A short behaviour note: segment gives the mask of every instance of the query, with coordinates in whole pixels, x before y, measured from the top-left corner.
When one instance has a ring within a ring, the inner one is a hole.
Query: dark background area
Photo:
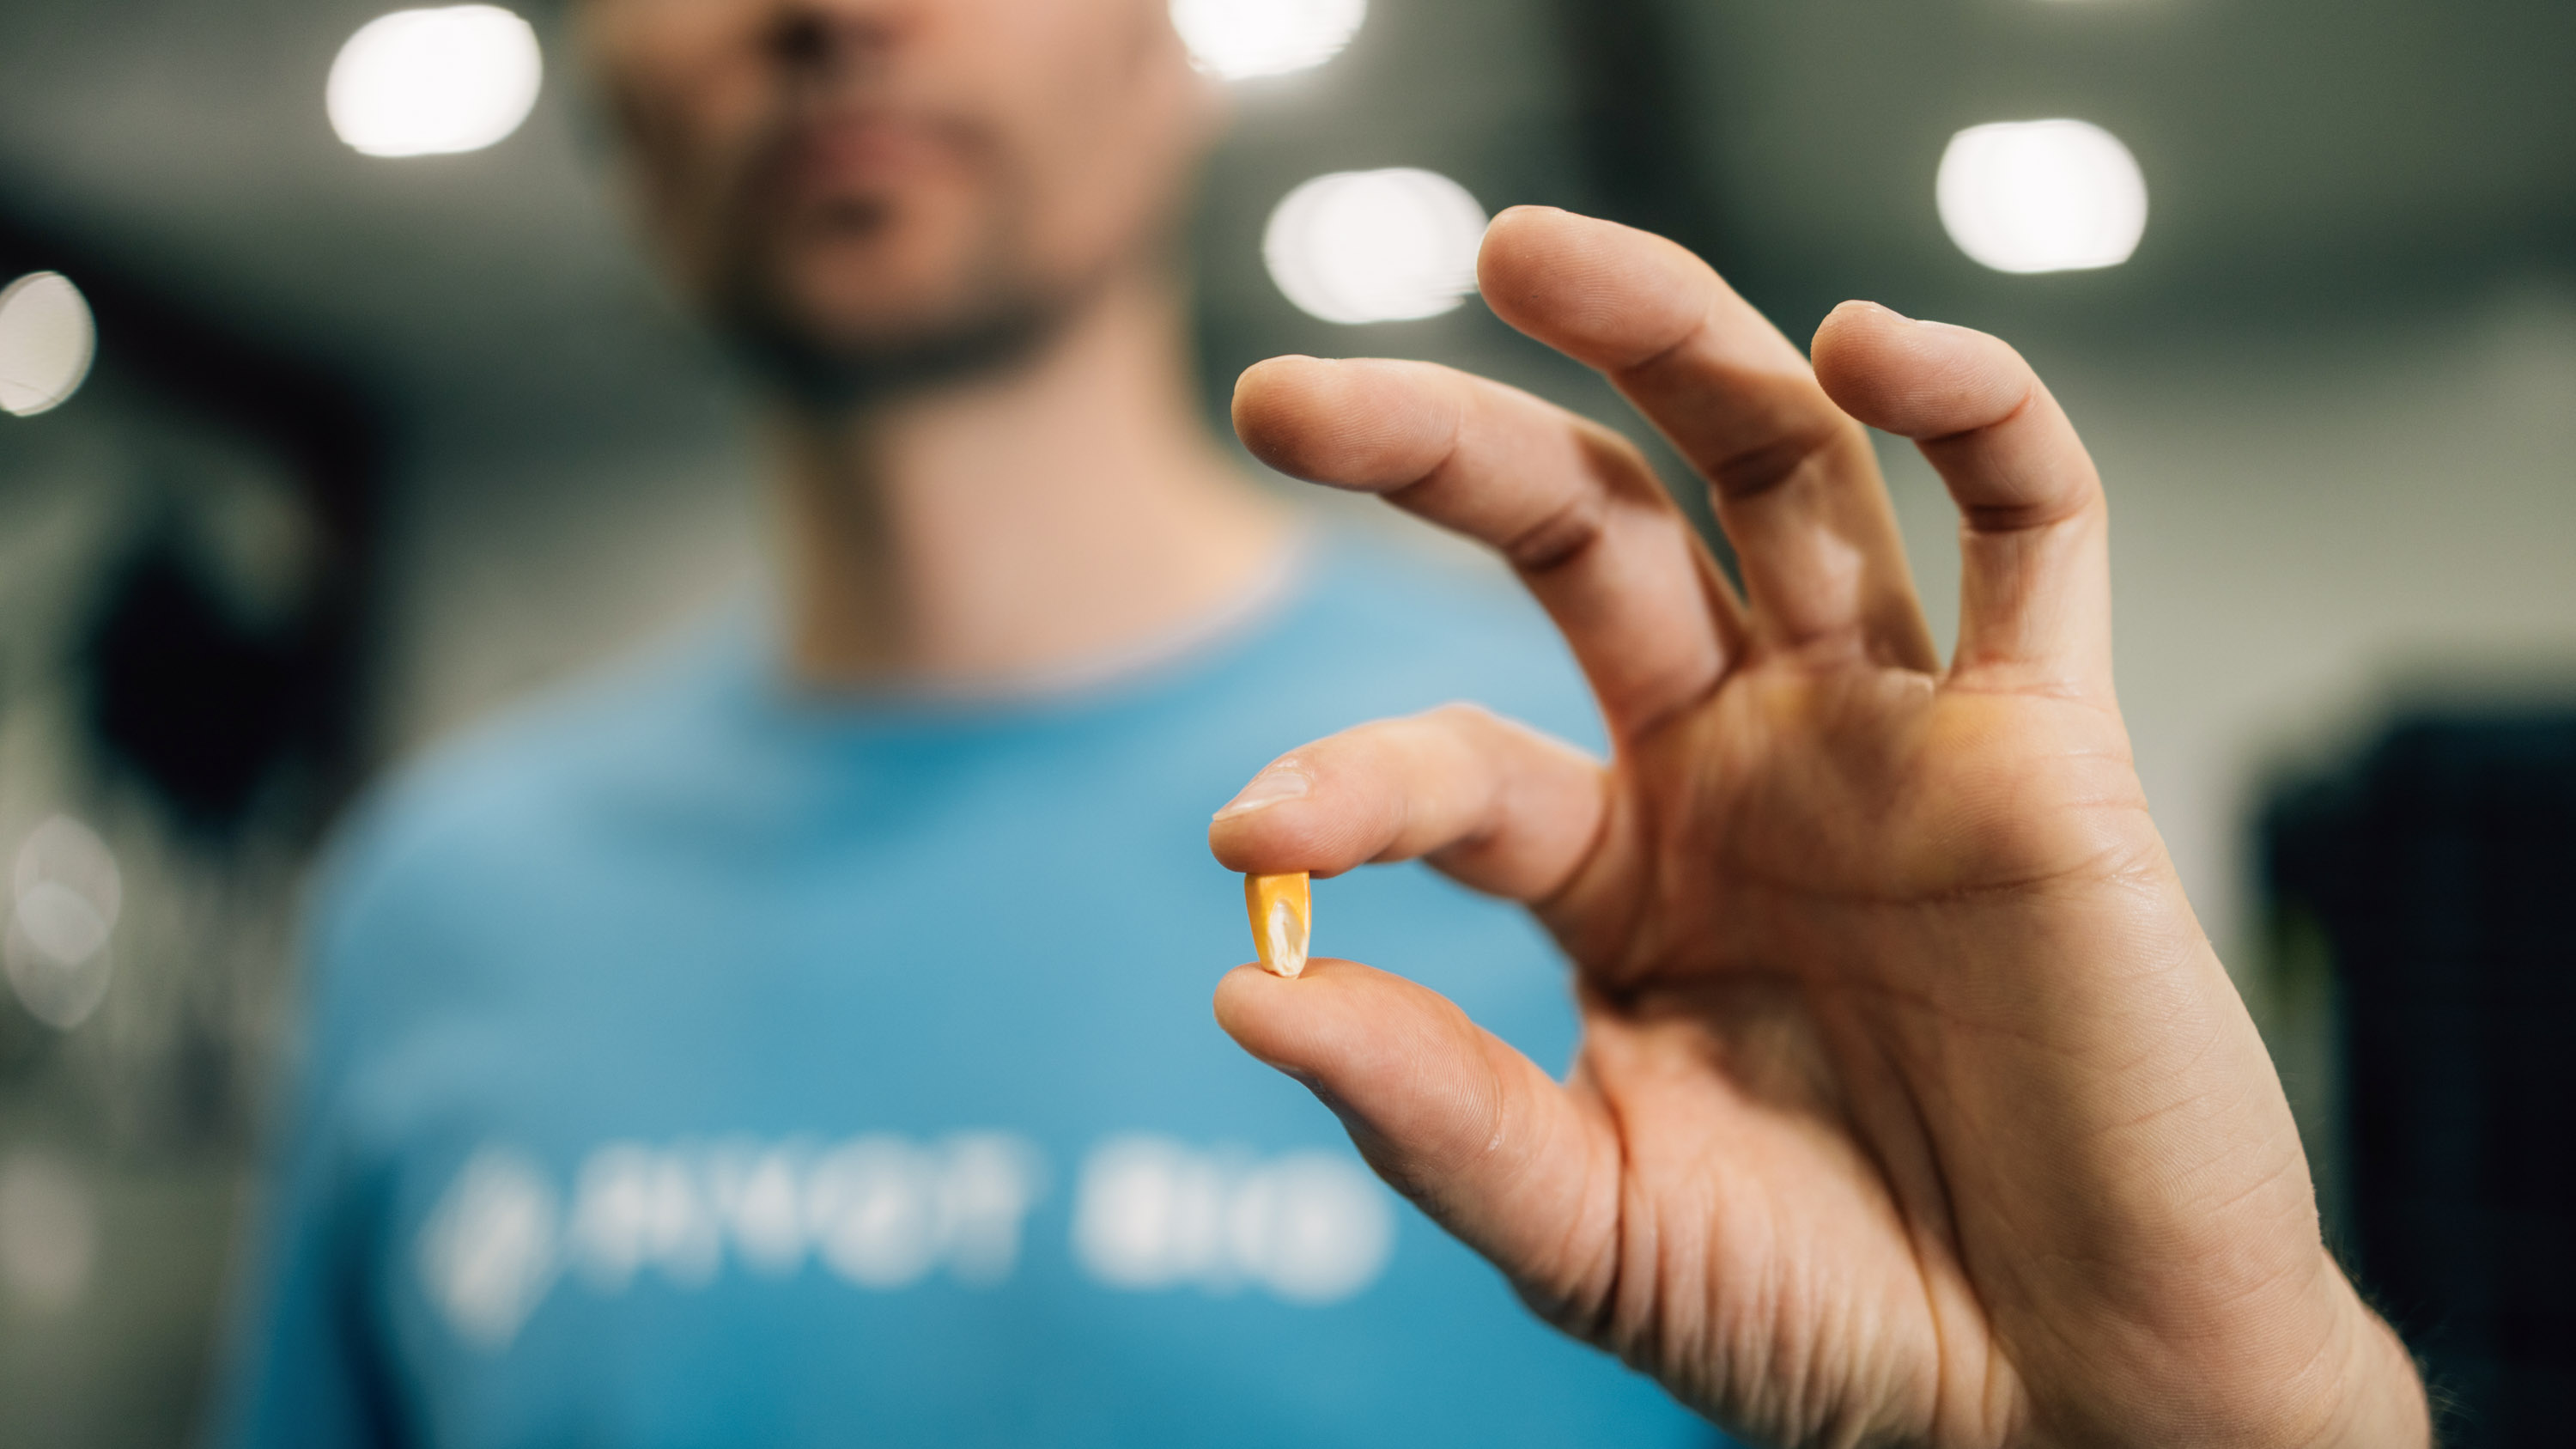
[[[2576,1060],[2563,1045],[2576,1011],[2576,954],[2566,926],[2567,884],[2576,868],[2576,709],[2466,712],[2439,708],[2409,712],[2354,759],[2283,790],[2263,816],[2264,860],[2285,955],[2307,954],[2334,991],[2337,1043],[2347,1064],[2339,1148],[2346,1170],[2335,1228],[2346,1259],[2425,1364],[2437,1398],[2452,1405],[2449,1444],[2544,1444],[2564,1439],[2576,1380],[2576,1154]]]

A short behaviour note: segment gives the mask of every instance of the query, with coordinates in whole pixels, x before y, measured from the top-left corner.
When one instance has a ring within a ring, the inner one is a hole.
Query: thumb
[[[1517,1050],[1477,1025],[1452,1002],[1417,983],[1349,961],[1317,957],[1294,980],[1239,966],[1221,981],[1214,1002],[1218,1022],[1247,1052],[1305,1084],[1338,1117],[1371,1167],[1442,1226],[1497,1264],[1544,1315],[1563,1323],[1587,1316],[1614,1282],[1618,1194],[1617,1149],[1607,1123]]]

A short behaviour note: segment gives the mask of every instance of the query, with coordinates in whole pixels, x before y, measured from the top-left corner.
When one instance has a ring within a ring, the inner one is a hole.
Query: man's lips
[[[965,150],[955,128],[933,119],[876,113],[822,117],[800,126],[788,139],[779,173],[791,200],[818,201],[858,193],[875,193],[957,165]]]

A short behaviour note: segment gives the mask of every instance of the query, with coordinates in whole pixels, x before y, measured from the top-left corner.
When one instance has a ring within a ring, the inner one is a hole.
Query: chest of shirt
[[[356,1115],[381,1195],[382,1307],[420,1361],[472,1378],[526,1363],[553,1323],[580,1337],[633,1344],[691,1323],[691,1341],[730,1314],[805,1316],[865,1340],[991,1346],[996,1311],[1021,1333],[1133,1314],[1118,1352],[1165,1364],[1207,1352],[1211,1327],[1198,1317],[1266,1319],[1295,1339],[1300,1316],[1356,1309],[1360,1323],[1392,1324],[1386,1303],[1448,1297],[1485,1275],[1369,1176],[1326,1111],[1222,1037],[1206,1010],[1215,977],[1246,952],[1233,877],[1176,857],[1151,910],[1077,867],[990,889],[911,879],[904,868],[841,872],[842,887],[819,892],[773,874],[760,890],[677,895],[632,872],[615,892],[558,891],[552,910],[499,911],[451,936],[482,986],[421,1013],[362,1072],[358,1095],[386,1106]],[[1325,888],[1348,938],[1415,959],[1537,1050],[1562,1052],[1568,1033],[1557,969],[1523,920],[1416,872],[1392,872]],[[1413,1260],[1447,1287],[1403,1286]]]

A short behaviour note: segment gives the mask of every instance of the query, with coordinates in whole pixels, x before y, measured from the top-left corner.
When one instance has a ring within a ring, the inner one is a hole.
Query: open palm
[[[1211,826],[1217,855],[1236,870],[1325,872],[1413,857],[1535,909],[1576,963],[1584,1043],[1562,1085],[1425,988],[1349,962],[1319,961],[1293,982],[1239,970],[1219,988],[1218,1017],[1248,1049],[1313,1086],[1382,1174],[1503,1269],[1540,1313],[1621,1354],[1729,1428],[1775,1444],[2403,1443],[2425,1437],[2412,1369],[2322,1248],[2306,1164],[2269,1059],[2183,896],[2143,803],[2111,685],[2104,501],[2066,418],[2015,353],[1990,337],[1852,305],[1827,320],[1810,362],[1687,252],[1637,231],[1532,208],[1496,221],[1479,264],[1485,297],[1513,325],[1603,371],[1708,478],[1746,586],[1739,599],[1624,439],[1516,391],[1429,364],[1278,359],[1247,372],[1236,397],[1237,430],[1263,459],[1296,476],[1371,492],[1501,550],[1566,634],[1596,691],[1615,746],[1609,765],[1468,706],[1359,726],[1275,762]],[[1957,656],[1943,669],[1924,624],[1862,422],[1918,439],[1961,506],[1965,585]]]

